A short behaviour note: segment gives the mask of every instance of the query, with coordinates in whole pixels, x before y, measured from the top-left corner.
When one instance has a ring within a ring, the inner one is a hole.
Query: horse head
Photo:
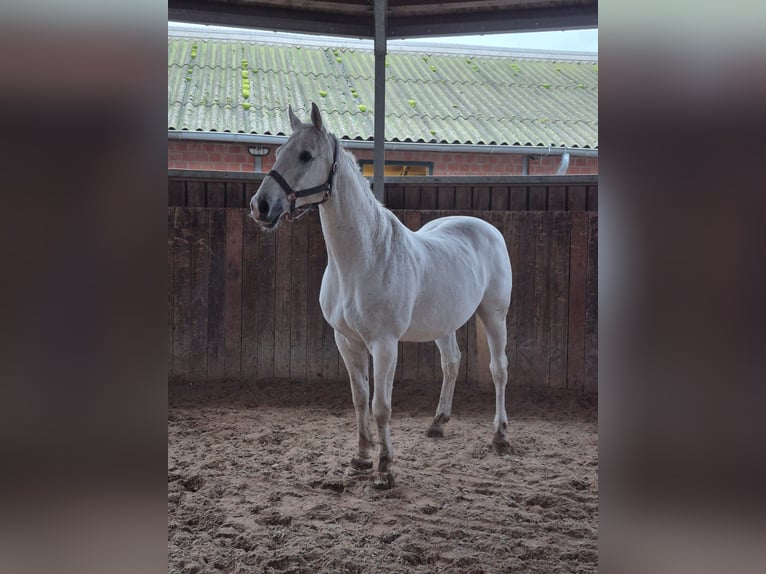
[[[288,106],[288,114],[293,133],[277,151],[275,165],[264,180],[250,202],[251,215],[263,228],[274,229],[284,215],[293,213],[297,200],[320,193],[325,194],[321,200],[304,202],[313,205],[324,202],[331,194],[334,175],[337,168],[337,140],[329,135],[324,127],[320,112],[316,104],[312,103],[311,123],[302,123],[293,113],[292,108]]]

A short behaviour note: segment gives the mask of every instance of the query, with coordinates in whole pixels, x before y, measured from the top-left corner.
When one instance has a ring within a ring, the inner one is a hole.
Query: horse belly
[[[410,323],[406,331],[400,340],[407,342],[419,342],[435,340],[455,331],[465,324],[473,314],[481,301],[481,290],[478,286],[462,290],[462,294],[458,296],[453,284],[442,288],[426,290],[419,298],[413,310]]]

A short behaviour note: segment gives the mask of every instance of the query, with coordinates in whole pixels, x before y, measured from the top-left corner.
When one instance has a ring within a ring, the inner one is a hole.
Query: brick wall
[[[522,175],[522,155],[507,154],[397,151],[386,151],[386,161],[416,161],[433,163],[433,175],[440,176],[475,175]],[[255,172],[256,158],[248,154],[248,144],[168,140],[168,169],[182,169],[251,172]],[[560,162],[560,156],[536,156],[536,160],[530,158],[528,165],[528,175],[548,175],[555,174]],[[598,158],[570,157],[567,174],[576,175],[598,174]],[[271,152],[262,158],[262,171],[268,171],[273,167],[275,146],[267,146]],[[358,150],[350,150],[359,160],[373,160],[373,150]]]
[[[248,145],[240,143],[232,143],[168,140],[168,169],[208,170],[220,171],[255,172],[256,158],[248,153]],[[262,158],[262,171],[269,171],[273,165],[275,146],[270,148],[270,154]]]

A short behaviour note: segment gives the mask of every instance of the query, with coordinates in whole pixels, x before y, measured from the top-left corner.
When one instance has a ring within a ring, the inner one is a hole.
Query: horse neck
[[[360,173],[353,156],[340,148],[338,162],[338,171],[332,196],[329,201],[320,206],[320,219],[329,257],[340,264],[358,265],[365,256],[372,252],[372,247],[380,242],[390,228],[383,206],[376,200],[369,187],[369,183]]]

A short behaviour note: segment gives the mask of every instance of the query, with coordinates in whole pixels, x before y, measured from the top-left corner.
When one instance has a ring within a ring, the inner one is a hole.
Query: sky
[[[494,47],[559,51],[598,52],[598,29],[580,30],[524,33],[492,34],[477,36],[457,36],[437,38],[410,39],[396,42],[409,43],[431,43],[465,45],[488,47]]]
[[[395,40],[395,44],[448,44],[462,46],[474,46],[496,48],[528,49],[554,51],[598,52],[598,29],[593,29],[580,30],[521,33],[493,34],[466,36],[433,37],[402,40]],[[211,30],[240,30],[246,34],[258,33],[254,30],[248,29],[227,28],[216,26],[196,26]],[[290,33],[280,33],[280,36],[291,37]],[[174,22],[174,26],[180,25]]]

